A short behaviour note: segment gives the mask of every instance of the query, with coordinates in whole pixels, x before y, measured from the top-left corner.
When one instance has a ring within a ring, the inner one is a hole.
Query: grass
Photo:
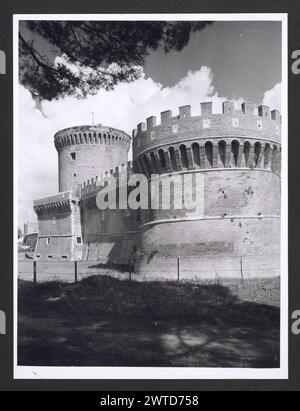
[[[216,284],[203,283],[199,284],[168,282],[131,282],[103,276],[95,276],[83,280],[77,284],[46,283],[36,285],[22,281],[19,284],[19,365],[140,366],[278,367],[279,362],[279,343],[280,311],[278,307],[279,280],[247,281],[243,283],[232,281]],[[262,303],[263,298],[274,305]]]

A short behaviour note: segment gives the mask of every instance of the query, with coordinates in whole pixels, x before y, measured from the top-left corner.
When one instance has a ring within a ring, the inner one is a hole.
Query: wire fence
[[[150,260],[146,259],[136,265],[134,270],[130,270],[128,264],[113,266],[101,264],[96,261],[50,261],[22,260],[18,262],[18,277],[21,279],[34,282],[34,283],[52,281],[58,281],[70,283],[76,283],[85,278],[96,275],[108,275],[119,279],[140,280],[162,280],[183,281],[207,279],[216,280],[223,278],[240,278],[242,281],[247,278],[266,277],[275,277],[280,275],[280,257],[277,253],[267,255],[239,256],[178,257],[166,257],[160,256]]]

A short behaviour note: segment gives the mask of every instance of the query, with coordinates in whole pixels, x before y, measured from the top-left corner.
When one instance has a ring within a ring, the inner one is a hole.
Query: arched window
[[[236,140],[233,140],[231,144],[231,154],[232,152],[231,159],[231,164],[233,167],[237,167],[238,163],[238,159],[240,143]]]
[[[146,155],[143,156],[145,166],[146,170],[145,168],[146,175],[151,175],[151,168],[149,162],[149,161]]]
[[[181,159],[183,169],[187,169],[189,168],[188,165],[188,161],[186,147],[185,145],[182,145],[179,147]]]
[[[213,165],[213,146],[212,142],[206,142],[205,145],[205,149],[206,163],[206,167],[211,168]]]
[[[192,146],[192,152],[194,164],[195,165],[198,167],[200,167],[200,148],[198,143],[193,143]]]
[[[277,171],[277,167],[278,153],[278,148],[275,144],[273,147],[272,160],[272,170]]]
[[[245,163],[246,167],[249,167],[250,166],[249,162],[250,150],[251,146],[249,142],[247,140],[244,144],[243,155],[244,155]]]
[[[151,152],[150,155],[152,166],[152,170],[156,173],[160,172],[159,171],[156,161],[156,160],[155,156],[153,152]]]
[[[223,140],[218,143],[218,152],[219,158],[221,165],[221,167],[225,167],[226,153],[226,142]]]
[[[164,151],[161,148],[158,152],[158,154],[160,162],[161,167],[165,169],[166,167],[166,163]]]
[[[173,171],[178,171],[177,168],[176,158],[175,155],[175,151],[174,147],[170,147],[169,150],[171,164]]]
[[[256,142],[255,144],[254,151],[254,167],[258,167],[258,169],[261,165],[261,144],[260,142]]]

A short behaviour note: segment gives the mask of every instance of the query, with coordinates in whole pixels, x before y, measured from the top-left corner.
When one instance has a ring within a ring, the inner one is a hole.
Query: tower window
[[[76,154],[77,153],[73,152],[71,154],[71,160],[76,160]]]
[[[49,236],[47,239],[47,244],[48,246],[51,242],[51,238]]]

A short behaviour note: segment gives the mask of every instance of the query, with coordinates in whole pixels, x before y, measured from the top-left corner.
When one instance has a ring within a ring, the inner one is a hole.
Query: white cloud
[[[200,114],[200,102],[207,101],[213,101],[214,111],[221,112],[221,104],[227,98],[218,96],[213,87],[213,74],[210,68],[202,67],[195,72],[189,71],[185,77],[172,87],[165,87],[149,78],[143,77],[132,83],[120,84],[114,90],[109,92],[101,90],[94,96],[90,96],[83,100],[67,97],[57,101],[43,102],[42,107],[42,112],[36,109],[35,103],[30,94],[24,87],[20,86],[19,99],[19,134],[18,138],[19,198],[19,217],[20,225],[27,220],[32,220],[36,218],[32,208],[32,200],[53,194],[58,191],[57,154],[53,142],[53,136],[59,129],[78,125],[91,124],[93,111],[95,115],[95,122],[122,129],[130,134],[133,128],[148,117],[152,115],[159,117],[160,112],[169,109],[173,111],[173,115],[177,115],[179,106],[188,104],[192,106],[192,115]],[[265,98],[270,98],[271,91],[266,93]],[[272,93],[276,96],[276,92]]]
[[[281,112],[281,83],[277,83],[272,89],[267,91],[264,93],[263,104],[269,106],[271,109],[272,110],[276,109]]]

